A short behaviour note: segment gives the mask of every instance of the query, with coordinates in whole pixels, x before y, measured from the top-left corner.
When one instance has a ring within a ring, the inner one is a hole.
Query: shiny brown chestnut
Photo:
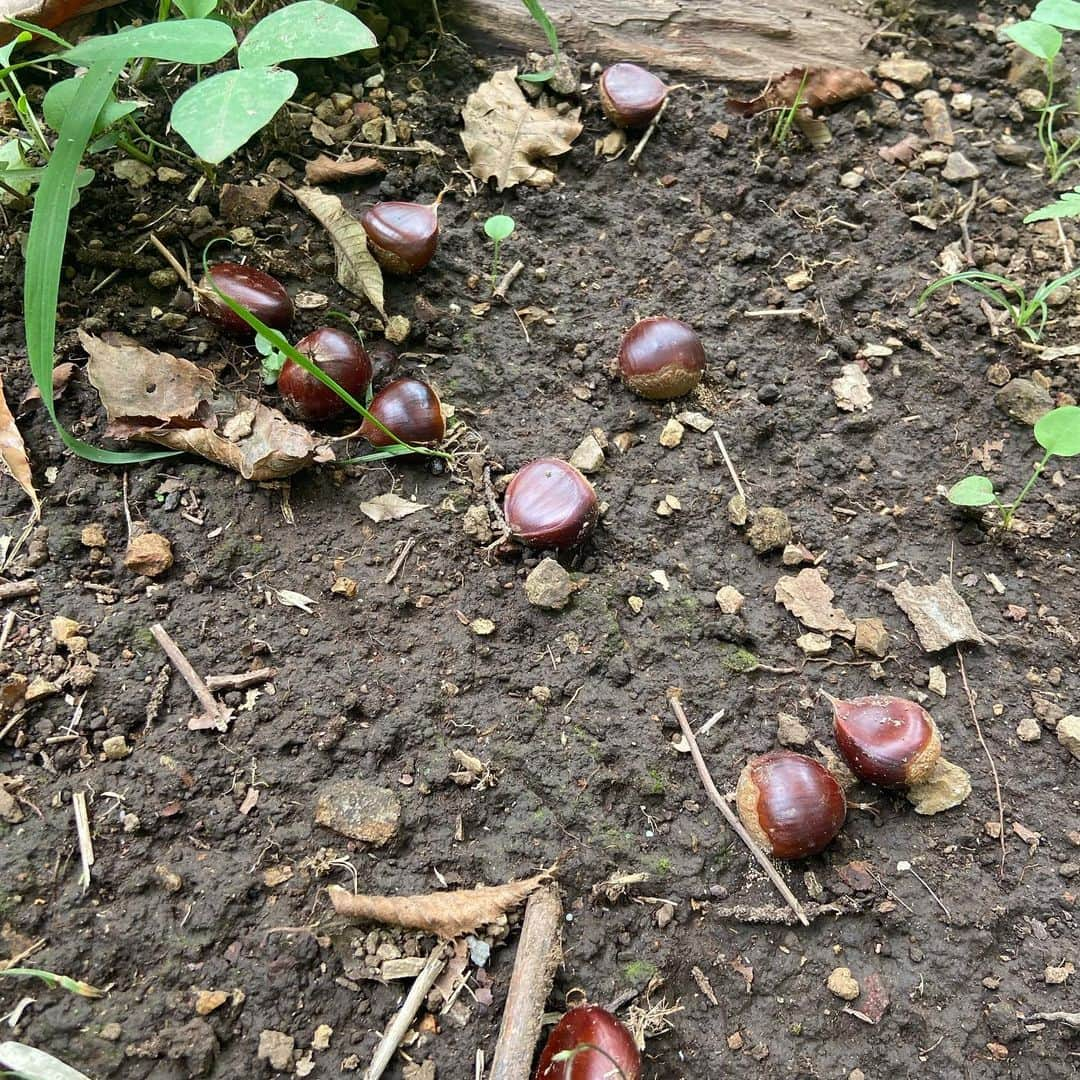
[[[419,380],[407,377],[392,381],[376,393],[367,407],[369,412],[403,442],[416,446],[432,447],[438,444],[445,436],[445,421],[439,398],[431,386]],[[369,420],[365,419],[358,433],[376,448],[391,445],[393,440]]]
[[[849,768],[860,780],[887,787],[904,787],[924,781],[935,767],[941,755],[941,738],[934,719],[921,705],[909,700],[885,695],[874,695],[850,700],[830,699],[834,712],[834,728],[837,744]]]
[[[293,302],[280,282],[270,275],[256,268],[233,262],[224,262],[212,265],[196,291],[196,301],[203,314],[227,333],[237,336],[254,336],[254,331],[243,319],[224,304],[210,285],[210,280],[225,295],[251,312],[258,319],[275,330],[286,330],[291,324],[294,313]]]
[[[517,472],[508,486],[504,502],[504,516],[513,536],[532,547],[563,549],[573,547],[585,540],[596,525],[599,515],[599,500],[593,487],[581,472],[561,459],[541,458],[531,462]]]
[[[544,1046],[534,1080],[641,1080],[641,1057],[630,1031],[613,1014],[597,1005],[582,1005],[569,1010],[551,1032]]]
[[[367,235],[369,246],[375,258],[384,269],[394,274],[407,275],[417,273],[429,264],[436,251],[439,230],[438,217],[438,203],[433,204],[394,201],[379,203],[364,212],[359,219]]]
[[[781,859],[798,859],[821,852],[837,835],[845,822],[847,805],[843,789],[833,775],[821,764],[803,755],[788,751],[773,751],[752,759],[742,771],[737,785],[736,800],[739,817],[755,841],[774,856]]]
[[[655,400],[666,400],[683,396],[695,388],[700,381],[706,365],[704,348],[696,332],[684,322],[666,317],[651,317],[639,321],[625,334],[620,347],[618,360],[621,377],[631,390],[643,397]]]
[[[612,123],[622,128],[638,128],[647,126],[653,119],[661,107],[669,90],[660,79],[644,68],[630,62],[620,62],[610,66],[603,71],[599,80],[600,101],[605,114]]]
[[[362,402],[372,377],[372,363],[360,341],[338,328],[325,327],[312,332],[296,343],[296,349],[309,358],[324,372],[355,398]],[[350,407],[341,397],[292,359],[286,359],[277,381],[278,389],[293,412],[305,421],[324,421],[339,415]]]

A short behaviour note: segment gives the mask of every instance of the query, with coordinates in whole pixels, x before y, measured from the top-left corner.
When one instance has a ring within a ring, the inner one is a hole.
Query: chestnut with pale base
[[[875,695],[849,700],[837,699],[825,694],[834,709],[834,732],[839,749],[852,772],[862,781],[892,788],[907,787],[922,782],[931,774],[941,755],[941,739],[933,718],[922,706],[910,700],[882,695]]]
[[[701,380],[706,364],[705,352],[700,339],[691,326],[679,320],[663,317],[651,317],[639,321],[625,334],[620,347],[618,361],[620,374],[625,384],[640,396],[654,400],[668,400],[688,394]]]

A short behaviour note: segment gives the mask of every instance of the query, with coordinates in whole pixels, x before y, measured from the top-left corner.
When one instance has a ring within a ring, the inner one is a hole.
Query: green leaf
[[[0,46],[0,68],[6,68],[10,65],[12,53],[19,45],[31,40],[32,36],[29,32],[23,31],[18,34],[14,39],[5,45]]]
[[[200,65],[214,63],[233,49],[236,43],[232,29],[225,23],[216,20],[193,19],[161,22],[121,30],[114,34],[95,37],[59,55],[59,59],[77,66],[86,66],[104,60],[125,62],[135,58],[145,58]]]
[[[972,475],[961,480],[950,489],[947,495],[949,502],[959,506],[974,507],[986,505],[996,501],[993,485],[989,479],[980,475]]]
[[[335,57],[351,52],[376,48],[377,40],[369,28],[355,16],[322,0],[300,0],[267,15],[249,33],[238,49],[238,64],[243,68],[267,67],[291,60]]]
[[[225,71],[190,87],[172,106],[171,125],[202,159],[213,164],[219,163],[238,149],[269,122],[295,91],[299,80],[293,72],[267,68]]]
[[[94,121],[107,100],[124,66],[124,61],[115,60],[95,63],[84,77],[77,107],[70,110],[61,128],[52,157],[43,172],[34,208],[25,251],[24,294],[24,323],[27,351],[32,375],[41,395],[42,401],[65,444],[82,457],[104,464],[123,464],[174,456],[171,452],[150,451],[124,452],[97,449],[71,435],[60,423],[56,415],[52,382],[59,283],[71,207],[82,156],[91,136]]]
[[[1004,34],[1026,50],[1044,61],[1051,62],[1058,54],[1062,48],[1063,38],[1059,30],[1045,22],[1027,20],[1005,27]]]
[[[543,31],[546,37],[550,49],[557,62],[560,56],[560,47],[555,27],[539,0],[522,0],[525,7],[534,20]],[[555,73],[554,68],[544,72],[522,74],[518,77],[522,81],[539,83],[548,81]]]
[[[1080,454],[1080,406],[1070,405],[1057,408],[1047,413],[1035,424],[1034,435],[1037,442],[1052,455],[1063,457],[1072,457]]]
[[[24,1080],[90,1080],[85,1074],[73,1068],[51,1054],[16,1041],[6,1041],[0,1044],[0,1065],[17,1071],[13,1074]]]
[[[40,174],[40,170],[30,168],[24,155],[24,144],[17,138],[12,138],[0,144],[0,178],[11,188],[25,197]],[[6,191],[0,190],[0,204],[7,204],[15,199]]]
[[[80,93],[82,77],[78,77],[60,81],[51,86],[42,102],[42,112],[47,123],[54,131],[59,131],[65,118]],[[100,133],[124,117],[138,110],[143,106],[136,102],[118,102],[111,92],[109,97],[95,121],[93,134]]]
[[[1080,4],[1074,0],[1040,0],[1032,14],[1032,19],[1066,29],[1080,29]]]
[[[204,18],[214,12],[218,5],[218,0],[173,0],[174,5],[179,9],[186,19]]]
[[[1022,220],[1025,224],[1045,220],[1076,217],[1080,215],[1080,188],[1061,194],[1058,200],[1030,213]]]
[[[515,221],[511,216],[499,214],[489,217],[484,224],[484,230],[487,236],[494,241],[500,242],[506,239],[515,231]]]

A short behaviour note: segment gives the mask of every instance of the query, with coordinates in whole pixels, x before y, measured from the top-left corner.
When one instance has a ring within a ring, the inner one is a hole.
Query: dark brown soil
[[[935,88],[974,94],[974,111],[953,114],[957,146],[982,171],[973,208],[971,182],[945,183],[938,168],[888,165],[877,150],[923,128],[913,89],[848,104],[830,117],[831,145],[772,147],[765,121],[734,120],[714,87],[679,91],[635,170],[593,154],[607,127],[590,93],[583,132],[550,191],[467,192],[457,113],[468,92],[507,58],[474,58],[449,40],[425,69],[432,36],[386,57],[387,87],[404,100],[415,135],[447,148],[442,160],[387,154],[388,175],[343,195],[353,209],[383,197],[432,198],[447,180],[439,255],[419,278],[389,283],[388,306],[414,324],[402,370],[425,372],[475,435],[496,478],[539,455],[568,456],[591,429],[633,436],[594,479],[607,511],[593,541],[566,562],[582,586],[561,614],[530,607],[522,583],[541,553],[487,554],[461,527],[465,509],[484,500],[465,464],[451,475],[416,463],[312,469],[286,484],[258,485],[188,457],[128,469],[131,515],[172,539],[178,563],[157,585],[125,572],[122,473],[68,455],[40,410],[20,421],[45,503],[44,525],[8,575],[41,583],[37,601],[16,600],[0,671],[56,679],[72,662],[50,636],[50,618],[75,618],[100,662],[91,685],[35,703],[2,738],[2,776],[16,779],[22,822],[0,825],[2,955],[45,942],[23,962],[110,988],[97,1002],[4,980],[0,1012],[33,995],[13,1033],[99,1078],[271,1076],[256,1050],[266,1028],[294,1036],[298,1063],[322,1023],[334,1031],[311,1076],[363,1068],[408,985],[363,978],[348,935],[335,937],[325,886],[358,882],[361,890],[410,893],[512,879],[560,861],[567,957],[548,1007],[559,1011],[574,986],[596,1001],[679,1006],[646,1047],[644,1077],[1067,1077],[1080,1059],[1076,1030],[1032,1014],[1077,1011],[1075,981],[1048,983],[1046,967],[1077,964],[1078,763],[1054,735],[1059,717],[1080,711],[1077,464],[1067,460],[1035,488],[1012,534],[949,507],[942,492],[988,452],[998,485],[1015,492],[1036,460],[1031,432],[995,407],[990,364],[1045,378],[1059,403],[1080,392],[1075,358],[1048,359],[1008,334],[995,339],[971,294],[937,295],[920,316],[911,309],[948,243],[1035,283],[1063,265],[1057,233],[1020,225],[1024,213],[1049,199],[1039,168],[1004,164],[992,147],[1007,133],[1036,150],[1032,122],[1018,121],[1006,50],[991,33],[1006,5],[962,5],[959,13],[902,17],[870,49],[907,48],[933,65]],[[831,745],[829,709],[819,694],[893,693],[926,701],[975,790],[958,809],[921,818],[901,796],[863,788],[841,836],[823,855],[782,869],[798,895],[845,908],[805,929],[743,921],[729,908],[780,901],[706,798],[688,756],[675,752],[667,694],[676,686],[694,723],[724,710],[701,744],[722,791],[752,754],[776,747],[777,713],[796,713],[815,738]],[[153,312],[177,310],[173,293],[149,290],[146,268],[106,276],[85,251],[133,252],[159,214],[172,213],[158,233],[192,253],[231,225],[191,226],[186,184],[132,190],[103,165],[75,213],[61,313],[61,353],[82,364],[75,327],[118,329],[257,386],[253,362],[195,315],[175,331]],[[850,617],[881,616],[890,631],[890,657],[877,670],[839,641],[826,662],[807,660],[794,641],[804,631],[773,599],[780,553],[756,555],[726,512],[734,488],[712,436],[688,430],[677,450],[657,443],[666,418],[687,407],[712,415],[755,506],[783,507]],[[632,397],[608,371],[621,335],[639,315],[685,318],[701,333],[711,362],[704,386],[689,402],[658,406]],[[883,585],[934,580],[948,572],[993,644],[964,650],[981,727],[1000,774],[1007,854],[1002,872],[995,791],[952,651],[927,656]],[[427,1022],[406,1053],[448,1080],[472,1078],[477,1047],[491,1053],[514,954],[514,928],[476,976],[452,1013]],[[255,230],[249,260],[345,309],[362,307],[333,284],[329,240],[284,197]],[[204,675],[273,665],[273,684],[224,696],[238,710],[228,734],[187,730],[196,702],[174,674],[159,711],[147,712],[164,661],[147,628],[160,620]],[[393,790],[403,807],[398,836],[383,850],[352,842],[313,822],[321,785],[359,777]],[[29,219],[10,215],[3,246],[0,346],[7,399],[14,407],[29,385],[22,342],[19,241]],[[472,313],[487,297],[490,253],[480,225],[491,212],[510,212],[519,224],[503,255],[526,263],[510,294],[531,321],[529,343],[508,306]],[[842,965],[866,988],[879,978],[890,1003],[876,1026],[846,1011],[825,980]],[[830,386],[843,364],[862,358],[875,400],[866,414],[838,411]],[[103,424],[96,396],[78,376],[60,408],[68,425],[100,442]],[[358,504],[391,488],[430,507],[398,523],[371,524]],[[82,893],[71,793],[87,792],[97,861]],[[358,64],[311,69],[304,85],[325,95],[372,73]],[[456,748],[488,762],[498,782],[482,791],[454,782]],[[1056,309],[1043,345],[1069,345],[1080,322],[1075,297]],[[0,487],[6,533],[18,537],[28,508],[12,482]],[[255,177],[276,154],[254,148],[218,179]],[[197,990],[243,991],[204,1018],[195,1012]],[[613,901],[592,890],[618,874],[649,875]],[[713,596],[725,584],[746,596],[741,616],[722,616]],[[79,540],[87,524],[103,525],[109,544],[99,556]],[[131,756],[106,762],[102,741],[124,734]],[[1042,739],[1022,744],[1015,729],[1023,717],[1038,718]],[[278,602],[276,589],[312,597],[311,613]],[[359,582],[354,600],[329,591],[337,575]],[[932,665],[948,676],[944,700],[927,690]],[[803,307],[808,317],[748,316],[747,311]],[[292,164],[321,148],[292,134]],[[793,294],[783,280],[802,268],[813,283]],[[683,508],[663,518],[654,509],[670,493]],[[906,859],[941,901],[896,867]],[[866,174],[856,191],[838,182],[853,168]],[[880,885],[852,873],[855,860],[867,862]],[[490,637],[465,625],[478,617],[495,623]],[[387,574],[407,542],[414,544],[392,581]],[[219,212],[210,184],[199,203]]]

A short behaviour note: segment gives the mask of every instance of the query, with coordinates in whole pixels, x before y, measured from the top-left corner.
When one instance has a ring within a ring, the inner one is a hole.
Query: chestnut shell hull
[[[360,220],[367,235],[371,251],[382,267],[392,273],[403,275],[417,273],[428,265],[434,256],[438,241],[438,212],[429,205],[407,202],[383,202],[375,205],[361,215]]]
[[[632,63],[621,62],[612,65],[604,70],[600,77],[599,86],[600,99],[603,110],[610,121],[620,127],[629,128],[638,128],[647,126],[659,111],[667,94],[667,87],[660,79],[644,68]]]
[[[695,388],[701,380],[706,364],[705,350],[699,337],[690,325],[679,320],[663,317],[641,319],[625,334],[620,347],[618,360],[620,374],[625,384],[640,396],[654,400],[667,400],[683,396]]]
[[[737,809],[741,820],[756,841],[774,856],[781,859],[800,859],[820,852],[838,835],[845,821],[847,805],[843,790],[833,775],[821,764],[803,755],[786,751],[774,751],[752,759],[741,773],[736,792]]]
[[[580,544],[592,533],[599,516],[599,501],[591,483],[575,468],[558,458],[541,458],[529,463],[517,472],[507,489],[504,504],[504,515],[514,537],[533,547],[541,548],[567,549]]]
[[[937,726],[928,712],[915,702],[900,698],[873,695],[848,701],[834,700],[834,732],[839,749],[852,771],[860,780],[886,787],[902,787],[925,780],[940,758],[941,742]]]
[[[372,364],[361,343],[353,336],[336,328],[327,327],[313,332],[297,342],[296,348],[355,398],[362,402],[372,377]],[[283,366],[278,379],[278,389],[294,413],[304,421],[324,421],[340,415],[350,408],[343,399],[290,358]]]
[[[627,1080],[641,1080],[641,1057],[630,1032],[617,1018],[599,1006],[583,1005],[568,1011],[551,1032],[541,1054],[534,1080],[611,1080],[618,1077],[617,1065]],[[584,1045],[598,1047],[605,1053],[584,1050],[569,1060],[552,1060],[559,1054]]]
[[[368,411],[401,440],[412,445],[429,447],[437,445],[445,435],[445,422],[439,399],[433,388],[418,379],[402,378],[392,381],[376,393],[368,406]],[[391,445],[393,441],[388,435],[366,419],[360,429],[360,434],[374,447],[379,448]]]
[[[292,300],[280,282],[269,274],[250,266],[232,262],[222,262],[210,267],[209,276],[217,287],[233,300],[250,311],[265,324],[275,329],[285,331],[291,324],[295,313]],[[239,337],[254,335],[254,331],[242,318],[221,302],[204,278],[202,295],[197,295],[198,308],[213,322],[229,334]]]

